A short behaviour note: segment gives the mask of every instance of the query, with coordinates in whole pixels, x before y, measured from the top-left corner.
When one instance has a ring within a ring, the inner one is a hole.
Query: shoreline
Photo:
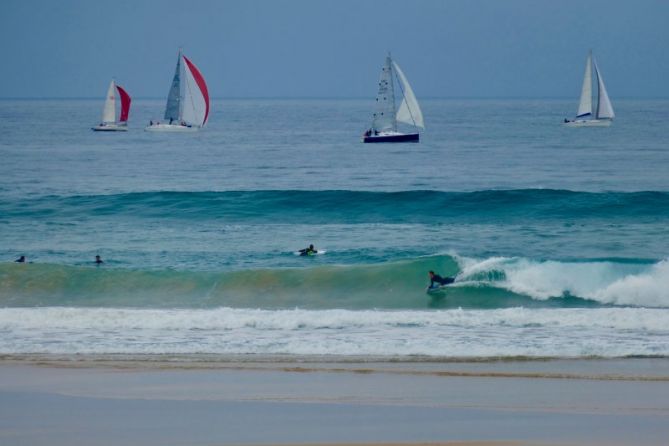
[[[367,445],[519,446],[524,445],[613,445],[660,446],[669,435],[669,388],[664,380],[633,378],[628,366],[627,378],[528,376],[525,366],[564,371],[574,367],[584,373],[589,369],[623,371],[629,361],[556,361],[513,363],[338,363],[224,362],[176,363],[167,361],[71,360],[8,359],[5,355],[0,360],[0,444],[58,445],[85,444],[94,446],[129,445],[290,445],[294,444]],[[653,367],[654,363],[632,363],[634,369]],[[453,373],[469,367],[470,375]]]
[[[49,354],[0,354],[0,365],[33,366],[49,368],[126,370],[131,371],[156,370],[265,371],[289,373],[318,373],[381,374],[418,377],[505,378],[617,381],[669,382],[669,357],[656,357],[600,358],[594,357],[580,358],[516,357],[485,358],[411,357],[366,357],[326,355],[228,355],[194,354],[185,355],[171,354],[77,354],[71,355]]]

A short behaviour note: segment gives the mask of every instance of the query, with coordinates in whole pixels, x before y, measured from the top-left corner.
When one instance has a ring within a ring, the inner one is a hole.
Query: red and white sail
[[[208,89],[204,78],[199,70],[187,57],[183,56],[184,62],[184,79],[185,87],[183,109],[183,120],[201,127],[205,125],[208,119],[210,103]]]
[[[128,93],[120,86],[116,85],[114,79],[110,83],[107,93],[103,110],[101,123],[106,124],[112,124],[117,122],[126,123],[128,120],[131,99]],[[115,92],[118,91],[121,102],[121,113],[118,121],[116,121],[116,101]]]

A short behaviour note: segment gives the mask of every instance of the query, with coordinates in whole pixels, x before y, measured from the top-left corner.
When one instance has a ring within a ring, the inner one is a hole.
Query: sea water
[[[0,354],[70,354],[373,355],[377,357],[612,357],[669,355],[669,125],[669,100],[616,100],[617,119],[610,128],[564,128],[562,118],[573,116],[574,100],[422,100],[427,127],[419,144],[361,144],[360,137],[370,123],[370,100],[214,100],[209,125],[197,134],[162,134],[143,132],[146,122],[160,119],[164,101],[134,99],[128,133],[96,133],[89,130],[99,119],[102,100],[0,100],[0,301]],[[439,296],[425,294],[429,270],[458,278],[455,286]],[[301,257],[294,253],[312,242],[324,255]],[[29,264],[13,263],[19,255],[27,255]],[[92,263],[97,253],[106,261],[99,267]]]

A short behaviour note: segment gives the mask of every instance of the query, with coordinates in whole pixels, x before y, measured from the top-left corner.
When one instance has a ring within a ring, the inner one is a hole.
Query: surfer
[[[302,249],[298,251],[301,257],[302,256],[306,256],[313,255],[318,253],[319,252],[315,249],[313,244],[310,244],[309,247]]]
[[[26,259],[24,255],[22,255],[17,259],[14,261],[17,263],[25,263],[26,261]]]
[[[99,266],[100,265],[104,263],[105,262],[101,259],[100,255],[97,255],[96,254],[94,263]]]
[[[438,288],[438,287],[454,283],[455,278],[449,277],[444,278],[437,274],[433,271],[429,271],[429,276],[431,281],[428,289]]]

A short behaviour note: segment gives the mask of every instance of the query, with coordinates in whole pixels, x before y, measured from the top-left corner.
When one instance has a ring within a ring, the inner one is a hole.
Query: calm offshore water
[[[133,100],[129,133],[102,134],[89,131],[99,118],[102,100],[3,101],[0,109],[0,259],[0,353],[212,353],[476,356],[612,356],[669,354],[669,147],[669,101],[615,101],[617,119],[611,128],[569,129],[559,123],[574,114],[575,100],[422,100],[427,127],[420,144],[361,145],[360,136],[370,122],[371,100],[217,100],[207,127],[197,134],[157,134],[142,132],[149,119],[161,118],[164,100]],[[444,297],[431,298],[424,293],[429,268],[458,278],[460,284]],[[327,254],[303,259],[293,252],[312,242]],[[35,263],[21,266],[10,261],[22,254]],[[100,269],[90,265],[95,253],[107,260]]]

